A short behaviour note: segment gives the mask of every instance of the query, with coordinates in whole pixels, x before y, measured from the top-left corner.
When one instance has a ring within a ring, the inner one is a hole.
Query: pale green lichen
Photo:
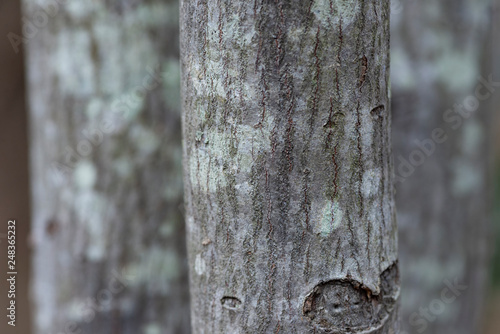
[[[369,198],[380,195],[379,189],[380,187],[382,174],[379,168],[371,169],[365,171],[363,175],[362,188],[362,193],[365,198]]]
[[[244,33],[241,28],[241,17],[236,13],[228,17],[226,25],[224,27],[224,34],[223,38],[228,45],[232,45],[236,48],[240,50],[245,50],[251,43],[255,35],[255,26],[245,27]],[[237,68],[230,67],[229,70],[232,71],[237,71]],[[238,74],[234,73],[230,73],[236,77]]]
[[[415,68],[412,66],[412,62],[408,55],[408,53],[402,49],[394,48],[391,52],[391,73],[390,80],[393,80],[398,88],[402,90],[407,89],[411,89],[415,87],[417,83],[416,77],[414,72]]]
[[[170,283],[179,277],[181,270],[177,252],[170,249],[164,249],[154,246],[146,250],[143,250],[140,261],[134,262],[127,265],[126,270],[132,278],[129,283],[133,286],[137,286],[146,284],[150,290],[160,293],[167,293],[170,288]]]
[[[98,78],[101,91],[105,94],[114,95],[122,92],[129,87],[125,86],[126,81],[125,80],[127,71],[123,71],[122,59],[123,55],[119,50],[123,48],[121,42],[123,31],[115,27],[117,26],[108,20],[104,19],[105,20],[96,20],[92,26],[94,36],[99,50],[106,50],[105,56],[99,58],[100,64]]]
[[[161,266],[160,277],[164,280],[171,281],[179,277],[180,273],[180,268],[179,257],[176,252],[172,250],[163,251],[158,258],[159,261],[161,261]]]
[[[254,156],[264,152],[268,152],[271,151],[271,132],[270,130],[274,121],[274,117],[268,116],[266,119],[267,126],[263,126],[262,129],[257,129],[253,126],[247,126],[247,125],[238,127],[239,137],[242,138],[247,138],[247,140],[240,140],[238,144],[238,170],[242,173],[250,173],[254,162]]]
[[[205,261],[202,257],[201,254],[197,254],[196,256],[195,263],[195,271],[198,275],[202,275],[204,274],[206,269],[206,265]]]
[[[321,236],[326,237],[330,235],[333,231],[339,227],[342,222],[343,216],[343,211],[337,201],[332,201],[334,202],[329,202],[324,205],[322,212],[321,219],[319,227],[319,231],[318,231]]]
[[[137,123],[134,127],[132,127],[129,133],[132,142],[139,150],[143,155],[148,155],[152,153],[157,150],[160,144],[160,140],[156,134],[151,130]]]
[[[81,222],[88,242],[85,252],[88,260],[97,262],[103,260],[107,253],[107,231],[110,225],[105,223],[106,219],[106,209],[109,208],[106,198],[101,194],[92,190],[84,190],[75,195],[73,206],[78,221]]]
[[[70,16],[74,19],[78,20],[82,20],[90,16],[94,11],[98,9],[99,2],[93,1],[90,6],[89,3],[81,1],[57,1],[61,3],[64,3],[64,7]]]
[[[179,7],[177,2],[173,1],[171,2],[146,4],[142,4],[137,7],[135,11],[131,11],[126,13],[130,16],[130,21],[136,21],[141,22],[141,24],[147,27],[155,27],[163,23],[167,23],[170,25],[178,25],[179,21]]]
[[[94,71],[94,64],[91,54],[91,39],[89,33],[82,28],[81,30],[64,30],[59,33],[57,43],[54,47],[53,55],[57,59],[53,61],[57,64],[55,70],[59,79],[59,88],[63,93],[67,93],[71,96],[87,96],[91,94],[95,91]]]
[[[481,188],[483,181],[483,176],[480,170],[475,166],[474,162],[472,162],[467,159],[462,159],[458,158],[452,162],[452,166],[453,178],[451,186],[452,193],[456,196],[463,196],[471,193]]]
[[[198,154],[198,158],[193,157],[193,158],[189,160],[189,166],[190,170],[189,174],[191,183],[194,186],[198,186],[202,191],[207,192],[215,192],[218,184],[222,186],[226,186],[226,180],[222,173],[214,166],[210,166],[213,176],[208,178],[204,178],[203,175],[208,175],[209,167],[209,157],[207,153],[199,150]]]
[[[144,334],[161,334],[162,332],[161,327],[159,324],[153,323],[149,323],[144,329]]]
[[[344,26],[349,24],[355,19],[356,15],[359,11],[358,8],[359,4],[359,0],[333,0],[332,5],[330,0],[315,0],[311,8],[311,10],[315,15],[317,19],[321,21],[324,25],[328,25],[330,21],[333,24],[338,24],[341,19]]]
[[[481,144],[484,139],[484,135],[481,127],[476,120],[470,119],[464,127],[461,147],[465,156],[456,158],[452,163],[453,179],[451,188],[454,195],[459,196],[463,196],[480,189],[484,181],[481,169],[478,169],[476,164],[473,158],[481,148]]]
[[[97,118],[101,116],[102,111],[104,108],[104,104],[102,100],[98,98],[92,98],[87,105],[85,112],[86,115],[89,120],[94,120],[99,119]]]
[[[112,111],[118,115],[122,120],[128,123],[131,123],[136,120],[139,115],[143,110],[144,104],[144,95],[136,94],[137,92],[141,91],[139,87],[135,90],[129,91],[129,92],[118,96],[111,104]]]
[[[132,174],[134,170],[134,166],[130,159],[130,157],[125,156],[121,156],[113,160],[113,169],[120,178],[121,179],[125,179],[129,178]]]
[[[274,120],[271,116],[266,118],[266,125],[261,128],[257,128],[253,126],[241,125],[237,127],[238,138],[248,138],[249,140],[237,140],[231,132],[209,132],[208,135],[199,132],[196,137],[200,143],[204,137],[206,145],[197,150],[198,157],[190,159],[189,163],[191,184],[199,186],[205,192],[215,192],[217,186],[224,187],[228,185],[227,177],[222,171],[222,166],[217,163],[217,159],[231,162],[226,171],[235,175],[242,175],[251,173],[254,157],[260,153],[271,151],[271,144],[270,140],[271,136],[270,129]],[[231,151],[236,151],[237,155],[234,160],[231,156]],[[198,179],[198,176],[211,175],[208,178]]]
[[[442,50],[439,57],[435,61],[435,73],[443,84],[450,92],[460,92],[468,90],[475,84],[476,77],[479,72],[476,53],[477,51],[473,49],[466,52],[455,50],[451,45]]]
[[[462,148],[465,154],[470,156],[478,152],[480,149],[481,144],[484,139],[484,133],[482,128],[480,124],[475,120],[471,119],[465,124],[464,129],[464,133],[462,141]]]
[[[66,313],[69,319],[76,322],[79,322],[84,320],[86,315],[86,311],[85,313],[86,307],[85,300],[84,300],[80,298],[74,298],[69,305],[66,310]]]
[[[82,189],[89,189],[93,188],[96,182],[97,178],[97,171],[95,167],[92,162],[87,160],[84,160],[79,162],[75,168],[73,176],[74,182],[77,188]]]

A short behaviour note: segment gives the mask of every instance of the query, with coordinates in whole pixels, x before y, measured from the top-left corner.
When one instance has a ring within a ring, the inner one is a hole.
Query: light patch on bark
[[[328,236],[343,222],[344,214],[337,201],[335,201],[326,204],[323,209],[323,214],[320,225],[319,233],[324,237]]]
[[[162,334],[162,330],[160,325],[155,323],[151,324],[149,324],[145,327],[144,332],[144,334]]]
[[[76,166],[73,177],[75,183],[78,188],[84,190],[93,188],[97,179],[97,172],[95,166],[89,161],[82,161]]]
[[[365,198],[371,198],[378,195],[381,183],[382,173],[380,169],[376,168],[375,169],[371,169],[364,172],[362,184],[363,194]]]
[[[451,189],[454,195],[458,197],[471,194],[478,190],[482,188],[484,177],[473,162],[465,159],[457,159],[452,162],[453,182],[452,180]]]
[[[201,254],[199,254],[196,256],[195,265],[195,270],[197,274],[201,276],[202,275],[205,273],[206,268],[206,264],[204,259],[203,259]]]
[[[337,25],[341,20],[344,25],[348,25],[352,23],[356,18],[356,14],[359,10],[360,2],[359,0],[338,0],[334,1],[328,0],[313,0],[312,3],[311,11],[315,14],[316,18],[326,25],[329,24],[333,24]]]
[[[56,44],[54,47],[54,56],[55,60],[53,69],[57,74],[60,81],[60,86],[63,91],[70,92],[78,91],[80,96],[90,94],[95,90],[95,81],[94,81],[91,51],[91,36],[83,28],[72,30],[63,30],[58,34]],[[79,71],[75,71],[74,68],[79,68]]]

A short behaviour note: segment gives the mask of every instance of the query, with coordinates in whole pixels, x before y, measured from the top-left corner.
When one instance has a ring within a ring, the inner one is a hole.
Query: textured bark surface
[[[397,184],[398,221],[400,229],[400,253],[402,280],[402,322],[407,333],[445,333],[462,334],[479,333],[479,322],[481,318],[488,271],[488,226],[490,190],[491,124],[491,102],[500,92],[500,86],[492,93],[486,87],[480,90],[481,94],[491,93],[491,97],[481,101],[478,111],[472,112],[470,117],[462,117],[457,111],[456,105],[463,105],[465,97],[476,94],[477,78],[480,74],[486,80],[492,72],[488,62],[490,50],[487,45],[491,20],[489,1],[426,1],[402,1],[401,13],[395,13],[392,18],[393,29],[391,54],[392,64],[391,75],[393,96],[395,169],[398,176],[410,175]],[[425,144],[429,151],[432,146],[429,142],[435,129],[443,129],[447,139],[442,143],[435,143],[435,152],[426,157],[423,163],[413,168],[404,167],[399,157],[420,161],[415,152],[421,149],[415,140]],[[456,281],[463,287],[451,302],[448,282]]]
[[[242,1],[191,1],[181,1],[181,49],[185,189],[192,310],[192,326],[195,333],[397,333],[397,302],[399,291],[397,260],[397,233],[394,209],[390,145],[389,78],[389,1]]]
[[[25,0],[25,16],[37,29],[26,42],[28,54],[32,154],[34,274],[32,288],[35,310],[35,333],[150,333],[189,333],[189,312],[188,299],[183,216],[179,208],[182,198],[182,191],[179,100],[178,29],[178,3],[174,1],[65,1]]]

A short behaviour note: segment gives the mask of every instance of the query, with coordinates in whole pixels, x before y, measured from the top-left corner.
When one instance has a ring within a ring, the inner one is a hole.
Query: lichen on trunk
[[[392,333],[397,332],[397,303],[399,292],[397,257],[397,231],[394,211],[390,141],[389,70],[389,1],[223,1],[181,1],[181,53],[185,187],[193,333]]]

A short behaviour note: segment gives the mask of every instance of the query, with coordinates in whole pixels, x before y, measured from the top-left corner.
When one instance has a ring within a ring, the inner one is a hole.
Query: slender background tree
[[[35,324],[34,333],[189,333],[189,310],[187,293],[183,218],[179,208],[182,198],[179,98],[178,32],[178,3],[174,1],[69,1],[25,0],[23,41],[27,49],[30,116],[33,201],[33,273],[32,295],[34,300]]]
[[[185,188],[193,333],[397,333],[397,302],[399,291],[397,260],[397,234],[393,197],[389,100],[389,1],[213,1],[181,1],[181,36]]]
[[[490,244],[489,223],[491,192],[492,122],[492,101],[500,92],[500,84],[483,84],[492,80],[491,24],[492,10],[490,1],[408,1],[402,1],[392,18],[391,73],[394,122],[394,140],[398,217],[400,229],[400,251],[403,288],[402,297],[402,317],[405,330],[410,333],[478,333],[483,310],[489,263]],[[443,296],[443,289],[448,289]]]

